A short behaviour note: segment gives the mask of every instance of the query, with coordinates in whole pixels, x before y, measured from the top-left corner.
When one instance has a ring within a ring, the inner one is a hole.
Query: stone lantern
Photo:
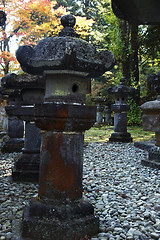
[[[142,118],[142,122],[143,130],[148,131],[154,131],[155,133],[156,141],[155,145],[150,147],[148,150],[148,159],[143,160],[142,163],[143,165],[151,167],[160,169],[160,94],[160,72],[158,72],[157,78],[153,79],[152,84],[155,85],[155,88],[158,93],[158,96],[156,100],[147,102],[142,105],[141,108],[143,112]]]
[[[111,103],[109,99],[107,98],[106,97],[104,104],[104,114],[105,120],[104,120],[106,125],[112,125],[112,121],[111,112],[112,114],[111,107]]]
[[[127,132],[127,112],[129,111],[130,107],[127,103],[128,96],[132,94],[133,92],[133,88],[131,88],[125,85],[125,79],[123,78],[121,78],[119,86],[108,88],[108,93],[113,95],[115,98],[115,103],[111,105],[111,110],[114,111],[114,133],[112,133],[110,138],[109,139],[110,142],[132,142],[132,137],[129,135],[131,134]]]
[[[97,52],[95,48],[84,40],[79,39],[73,28],[75,24],[75,18],[71,15],[65,15],[61,20],[63,28],[58,37],[48,38],[40,41],[34,49],[29,46],[20,47],[17,53],[17,58],[20,63],[23,70],[29,73],[36,74],[43,74],[45,81],[45,92],[44,103],[39,104],[35,104],[35,119],[36,125],[44,131],[41,152],[40,170],[38,196],[30,201],[29,205],[25,207],[23,215],[22,231],[22,235],[27,238],[52,240],[55,239],[64,240],[79,239],[87,235],[95,235],[98,231],[99,221],[94,215],[94,210],[91,204],[83,200],[82,195],[82,178],[83,156],[83,137],[84,131],[90,128],[95,121],[96,113],[96,107],[85,106],[85,95],[90,92],[90,78],[102,75],[106,71],[112,68],[115,62],[113,54],[109,51]]]
[[[103,104],[105,100],[100,94],[96,97],[92,98],[92,101],[96,103],[97,107],[96,119],[96,123],[99,124],[103,122],[103,112],[104,108]]]
[[[20,152],[22,149],[24,145],[24,138],[23,140],[24,132],[24,125],[23,121],[18,118],[16,114],[12,112],[12,113],[7,112],[6,108],[5,106],[5,110],[8,116],[7,133],[8,136],[4,136],[1,143],[1,151],[4,152]],[[6,76],[1,79],[1,92],[2,98],[7,100],[7,105],[10,106],[15,106],[15,105],[19,107],[21,102],[20,92],[17,88],[16,90],[14,84],[11,86],[10,87],[9,81],[10,81],[8,76]]]
[[[41,137],[41,133],[39,128],[35,125],[34,118],[34,109],[33,105],[36,103],[40,103],[43,102],[44,94],[44,83],[42,78],[24,73],[18,75],[14,74],[5,75],[8,80],[9,78],[10,88],[13,84],[15,88],[19,89],[20,93],[21,101],[19,105],[14,105],[16,104],[6,106],[7,113],[11,115],[15,114],[18,118],[25,122],[25,132],[24,147],[22,150],[22,155],[19,156],[15,163],[15,165],[12,170],[12,176],[13,180],[18,181],[38,181],[39,177],[40,153]]]

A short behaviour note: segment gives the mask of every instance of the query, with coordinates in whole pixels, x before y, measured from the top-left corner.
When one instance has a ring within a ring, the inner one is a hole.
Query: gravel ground
[[[90,238],[93,240],[117,240],[121,239],[136,240],[149,240],[156,239],[160,240],[160,176],[158,170],[145,167],[141,165],[141,160],[147,157],[147,155],[145,151],[135,148],[133,143],[126,144],[124,143],[89,143],[84,149],[84,170],[83,175],[84,193],[84,197],[91,201],[95,208],[95,215],[98,215],[100,219],[100,232],[97,236]],[[0,173],[0,239],[13,239],[12,230],[12,222],[21,219],[24,205],[26,204],[31,197],[37,194],[37,185],[29,183],[14,183],[11,179],[11,168],[17,155],[16,152],[12,154],[0,154]]]

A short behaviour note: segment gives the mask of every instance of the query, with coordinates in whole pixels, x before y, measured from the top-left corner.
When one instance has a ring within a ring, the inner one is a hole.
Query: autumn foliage
[[[34,45],[40,40],[47,37],[51,37],[57,35],[58,33],[62,28],[62,26],[60,22],[60,18],[64,15],[69,14],[66,9],[62,6],[61,6],[57,8],[55,7],[57,3],[56,1],[42,0],[36,1],[38,0],[30,0],[26,2],[22,0],[18,2],[18,6],[19,7],[15,6],[14,13],[16,17],[15,21],[13,23],[13,28],[16,29],[20,27],[19,31],[17,32],[17,36],[21,36],[21,43]],[[82,36],[87,36],[85,35],[89,34],[89,29],[92,23],[92,20],[88,20],[87,21],[85,17],[77,17],[76,31]]]
[[[19,28],[19,31],[16,33],[17,37],[21,37],[20,39],[20,43],[33,45],[37,44],[38,41],[46,37],[54,36],[55,35],[59,32],[61,27],[60,24],[60,17],[68,13],[67,12],[65,8],[61,7],[55,10],[54,7],[57,3],[55,1],[43,0],[38,1],[36,0],[31,0],[27,2],[21,0],[21,1],[18,2],[18,6],[15,6],[14,13],[16,17],[15,21],[13,23],[13,29],[15,29]]]
[[[13,69],[9,69],[9,66],[16,64],[16,60],[14,56],[10,53],[9,48],[5,45],[6,41],[12,41],[12,37],[16,35],[18,45],[26,45],[26,44],[34,46],[43,38],[56,36],[60,31],[62,27],[60,20],[63,15],[69,14],[65,7],[61,6],[57,7],[57,2],[48,0],[11,0],[13,1],[6,0],[5,7],[0,2],[0,10],[4,10],[7,15],[7,25],[9,25],[9,30],[7,27],[5,30],[0,36],[0,41],[4,43],[4,47],[0,52],[0,68],[4,71],[0,73],[2,75]],[[76,19],[76,23],[75,30],[79,33],[81,37],[85,39],[90,33],[91,26],[93,22],[92,18],[89,20],[84,17],[77,16]]]

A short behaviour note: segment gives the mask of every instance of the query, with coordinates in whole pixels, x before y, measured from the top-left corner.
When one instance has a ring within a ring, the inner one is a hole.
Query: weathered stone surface
[[[2,154],[3,153],[7,152],[5,153],[9,152],[7,153],[17,152],[21,152],[23,147],[24,147],[24,139],[22,138],[11,138],[8,136],[4,136],[2,140],[0,145],[1,149]]]
[[[79,105],[67,104],[59,104],[46,103],[42,104],[36,104],[35,107],[35,119],[36,125],[40,128],[44,130],[48,130],[69,131],[73,131],[80,132],[84,130],[88,129],[94,124],[96,115],[96,107],[92,106]]]
[[[116,113],[118,112],[114,113],[114,131],[117,132],[123,133],[127,133],[127,123],[126,125],[127,121],[127,117],[126,113],[120,112]]]
[[[8,118],[8,136],[11,138],[23,138],[24,134],[24,124],[22,120],[18,119],[18,117],[16,116],[11,116],[11,114]]]
[[[8,137],[6,136],[4,136],[1,142],[1,151],[4,152],[18,152],[22,151],[22,149],[24,145],[24,138],[23,140],[24,132],[24,124],[22,120],[18,119],[18,117],[13,114],[14,115],[10,114],[12,115],[9,114],[8,118],[8,122],[7,133]]]
[[[154,146],[155,146],[155,141],[142,141],[140,142],[134,142],[134,146],[136,147],[144,150],[148,150]]]
[[[158,97],[155,101],[151,101],[147,102],[142,105],[141,104],[141,108],[143,112],[142,121],[143,119],[142,125],[143,123],[143,129],[148,131],[152,131],[159,132],[160,130],[160,124],[159,126],[160,118],[160,98],[158,95]]]
[[[31,208],[25,207],[24,211],[23,220],[23,236],[40,240],[51,240],[55,239],[62,240],[71,239],[69,240],[79,239],[88,235],[92,236],[98,232],[99,227],[99,223],[98,219],[90,211],[90,210],[85,212],[83,208],[81,209],[78,205],[80,204],[76,203],[73,207],[73,202],[72,205],[68,204],[68,206],[63,207],[62,205],[57,207],[52,204],[52,211],[54,216],[46,217],[42,213],[43,217],[39,217],[35,216],[30,217]],[[46,205],[42,206],[44,207],[40,206],[40,212],[43,208],[46,213]],[[78,211],[74,211],[76,207]],[[92,208],[88,205],[89,209]],[[62,213],[59,215],[57,212]],[[66,212],[69,211],[69,214]],[[84,212],[84,216],[82,213]]]
[[[148,167],[158,169],[160,170],[160,163],[153,160],[150,160],[146,158],[146,159],[141,161],[141,164]]]
[[[151,114],[146,114],[144,111],[144,115],[143,113],[142,118],[143,123],[142,121],[143,130],[148,131],[152,131],[159,132],[160,128],[159,124],[160,122],[160,115],[156,114],[157,113],[153,114],[155,113]]]
[[[12,177],[14,181],[38,181],[39,175],[40,155],[41,136],[40,129],[33,123],[27,122],[25,125],[25,135],[24,148],[22,149],[23,153],[17,160],[13,169],[12,170]]]
[[[49,71],[44,71],[44,75],[46,80],[45,97],[44,101],[47,102],[54,102],[79,103],[84,103],[86,98],[86,94],[90,93],[91,85],[90,80],[87,73],[78,72],[73,70],[47,70]]]
[[[155,131],[156,142],[154,146],[148,149],[148,159],[142,161],[142,163],[143,165],[155,168],[160,169],[160,125],[160,96],[159,94],[157,98],[155,101],[151,101],[144,103],[141,107],[141,108],[143,112],[142,118],[143,122],[142,121],[143,130],[151,131]],[[157,92],[160,93],[160,72],[158,72],[158,75],[157,75],[150,80],[150,84],[152,84]]]
[[[65,199],[75,200],[76,199],[80,199],[82,196],[82,167],[83,145],[83,135],[80,133],[66,133],[47,132],[43,137],[43,143],[41,155],[39,187],[39,197],[43,200],[47,199],[50,201],[59,200],[60,202],[65,201]]]
[[[111,110],[115,112],[128,112],[130,110],[130,106],[124,103],[120,104],[121,103],[118,104],[117,102],[116,104],[112,104],[111,106]]]
[[[40,129],[36,126],[34,122],[26,122],[25,125],[25,140],[23,152],[26,153],[40,153],[41,138],[41,134]]]
[[[159,95],[157,99],[153,101],[149,101],[145,103],[142,105],[141,104],[141,109],[145,112],[150,113],[154,113],[152,112],[159,113],[160,111],[160,98]]]
[[[154,160],[154,161],[159,163],[160,165],[160,147],[156,146],[155,146],[151,148],[150,148],[148,152],[149,152],[149,158],[150,160]]]
[[[133,139],[132,138],[130,134],[131,133],[119,132],[114,132],[113,134],[112,132],[110,139],[109,137],[109,142],[132,142]]]
[[[21,105],[17,106],[18,105],[9,105],[5,107],[6,110],[8,114],[13,115],[11,114],[15,114],[19,118],[25,121],[34,121],[34,106],[32,105],[24,105],[26,106]]]
[[[44,88],[44,80],[42,76],[36,76],[28,74],[22,71],[22,72],[18,73],[20,74],[10,73],[6,74],[1,80],[1,83],[3,90],[6,89],[24,89],[33,88],[37,88],[37,86],[42,86],[40,87]]]

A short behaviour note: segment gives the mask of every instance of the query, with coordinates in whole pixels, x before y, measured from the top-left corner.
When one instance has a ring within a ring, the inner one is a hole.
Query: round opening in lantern
[[[72,92],[75,93],[78,91],[79,87],[77,84],[73,84],[72,88]]]

